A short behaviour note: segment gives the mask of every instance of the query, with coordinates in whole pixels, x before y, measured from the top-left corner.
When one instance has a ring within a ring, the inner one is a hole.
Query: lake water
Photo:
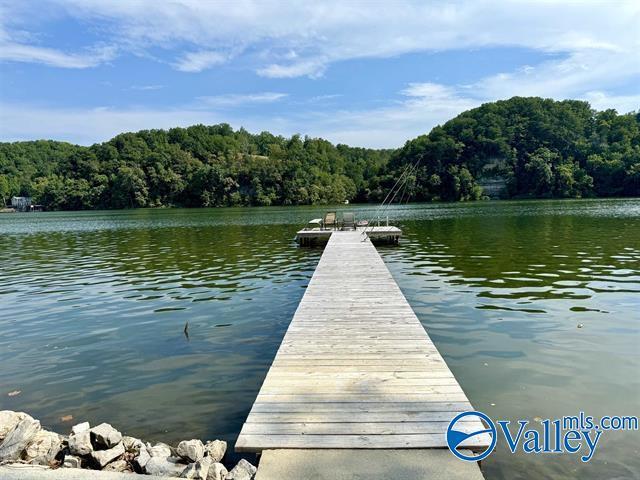
[[[294,231],[323,212],[323,207],[280,208],[168,210],[16,214],[0,214],[0,409],[25,410],[56,431],[66,432],[75,421],[108,422],[134,436],[170,442],[191,438],[235,440],[322,251],[295,246]],[[475,407],[496,419],[537,419],[573,415],[583,410],[592,415],[640,415],[640,199],[615,200],[484,202],[461,204],[417,204],[393,208],[388,214],[405,232],[400,245],[378,248],[391,272]],[[600,478],[638,478],[640,469],[639,433],[605,432],[593,460],[585,465],[574,455],[511,455],[502,444],[482,465],[487,479]],[[370,216],[375,206],[349,206],[361,218]],[[61,422],[64,415],[73,415],[74,421]],[[182,332],[189,321],[189,338]]]

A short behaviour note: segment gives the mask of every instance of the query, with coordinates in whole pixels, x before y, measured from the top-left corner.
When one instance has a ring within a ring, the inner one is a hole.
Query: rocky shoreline
[[[175,448],[162,442],[152,445],[137,438],[124,435],[106,422],[92,427],[87,421],[73,426],[69,435],[63,435],[43,429],[38,421],[26,413],[3,410],[0,414],[0,465],[16,463],[47,466],[51,468],[76,468],[117,472],[127,472],[159,476],[178,477],[197,480],[253,480],[257,468],[243,458],[229,471],[222,462],[227,448],[226,442],[221,440],[203,442],[197,439],[181,441]]]

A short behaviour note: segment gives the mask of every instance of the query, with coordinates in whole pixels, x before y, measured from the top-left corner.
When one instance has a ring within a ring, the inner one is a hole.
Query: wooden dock
[[[402,232],[398,227],[392,226],[369,226],[365,227],[357,227],[357,231],[365,233],[371,240],[397,244],[401,236]],[[296,232],[296,241],[302,246],[307,246],[328,241],[336,230],[317,228],[307,228]]]
[[[459,413],[473,409],[466,396],[409,305],[374,246],[358,231],[334,231],[330,238],[303,298],[296,312],[236,443],[236,451],[259,452],[268,449],[373,449],[446,448],[445,432],[451,419]],[[460,445],[470,449],[486,447],[492,438],[485,434],[472,437]],[[484,429],[477,420],[464,424],[470,432]]]

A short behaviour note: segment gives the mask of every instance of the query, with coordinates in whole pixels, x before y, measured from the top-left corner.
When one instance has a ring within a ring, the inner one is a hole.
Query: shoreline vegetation
[[[257,468],[243,458],[229,471],[222,462],[227,448],[226,442],[221,440],[203,442],[197,439],[181,441],[175,448],[163,443],[152,445],[137,438],[124,435],[106,422],[93,427],[86,421],[73,426],[69,435],[63,435],[43,429],[38,421],[26,413],[5,410],[0,412],[0,466],[21,464],[25,469],[29,466],[40,466],[52,468],[70,468],[135,473],[158,476],[177,477],[199,480],[253,480]]]
[[[80,210],[158,207],[191,207],[305,205],[380,202],[407,165],[419,163],[408,179],[399,201],[462,201],[489,198],[566,198],[640,196],[640,113],[618,114],[615,110],[595,111],[584,101],[515,97],[507,100],[492,102],[466,112],[395,149],[358,148],[298,135],[287,138],[266,132],[251,134],[244,129],[234,130],[226,124],[123,133],[104,143],[86,147],[52,140],[0,143],[0,209],[15,196],[29,197],[46,210]]]

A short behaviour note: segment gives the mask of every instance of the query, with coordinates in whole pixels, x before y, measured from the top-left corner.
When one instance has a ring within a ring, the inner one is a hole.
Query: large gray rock
[[[178,445],[176,451],[178,455],[189,462],[196,462],[202,459],[204,455],[204,446],[201,440],[194,439],[190,440],[181,441]]]
[[[40,422],[25,414],[24,418],[17,423],[6,435],[0,446],[0,462],[14,461],[19,460],[23,452],[35,436],[41,429]]]
[[[218,440],[213,441],[209,441],[205,444],[204,448],[207,456],[211,458],[212,462],[220,462],[226,453],[227,445],[226,441]]]
[[[158,442],[153,447],[147,442],[147,450],[151,457],[159,457],[164,458],[172,456],[173,452],[170,446],[161,442]]]
[[[33,438],[23,453],[22,459],[31,464],[46,465],[50,464],[55,458],[62,448],[62,437],[56,433],[43,430],[40,430]]]
[[[212,462],[208,457],[204,457],[199,461],[189,464],[186,469],[182,472],[181,477],[193,480],[208,480],[208,472]]]
[[[72,434],[77,434],[79,433],[90,429],[90,425],[89,422],[84,422],[73,426],[72,429]]]
[[[225,480],[252,480],[257,470],[253,465],[244,459],[241,459],[235,467],[229,472],[225,478]]]
[[[133,437],[127,436],[122,436],[122,442],[124,446],[126,451],[137,455],[144,446],[144,443],[139,439]]]
[[[91,439],[95,449],[105,448],[109,449],[115,446],[122,441],[122,434],[106,422],[90,429],[91,435]]]
[[[146,465],[151,458],[151,457],[146,447],[143,446],[134,460],[135,465],[136,465],[139,470],[139,471],[143,471]]]
[[[168,457],[152,456],[150,460],[146,464],[145,469],[147,474],[159,476],[170,476],[179,477],[186,468],[186,464],[178,463],[180,459],[176,457]]]
[[[109,463],[123,455],[125,452],[124,446],[119,442],[116,446],[110,449],[106,450],[93,451],[91,455],[97,464],[102,468]]]
[[[0,443],[9,432],[15,428],[18,423],[28,416],[25,412],[18,412],[7,410],[2,410],[0,413]]]
[[[76,434],[70,435],[68,439],[68,444],[69,450],[72,455],[76,455],[81,456],[90,454],[93,450],[93,446],[91,442],[90,430],[83,430]]]
[[[228,473],[228,471],[225,466],[221,463],[212,463],[209,468],[208,473],[207,480],[225,480]]]
[[[65,455],[63,465],[61,465],[65,468],[81,468],[81,458],[73,455]]]

